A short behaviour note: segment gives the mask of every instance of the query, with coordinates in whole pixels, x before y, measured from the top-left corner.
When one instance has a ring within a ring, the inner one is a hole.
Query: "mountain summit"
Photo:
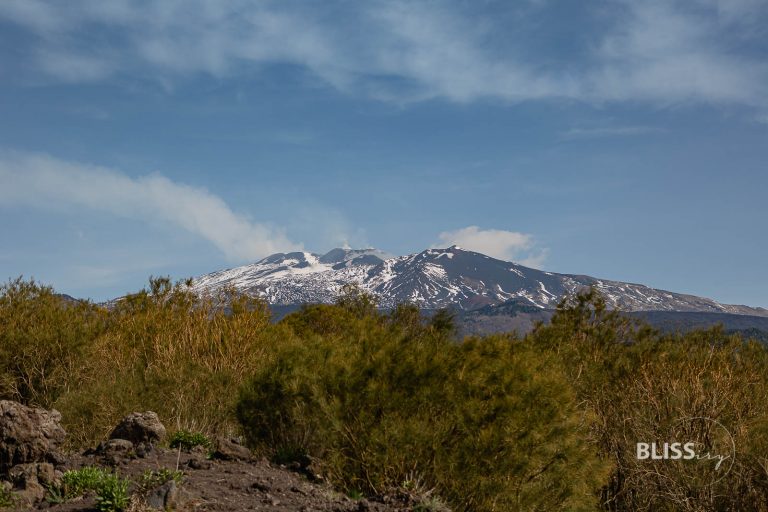
[[[722,304],[711,299],[654,289],[643,285],[600,279],[588,276],[546,272],[453,246],[446,249],[429,249],[416,254],[394,257],[375,249],[334,249],[323,255],[306,252],[276,253],[252,264],[208,274],[194,279],[192,288],[199,293],[213,292],[223,287],[232,286],[246,293],[264,297],[271,305],[286,306],[307,303],[329,303],[334,301],[344,285],[354,283],[378,297],[382,307],[391,307],[398,303],[410,302],[425,310],[449,307],[472,311],[484,306],[501,304],[513,299],[517,302],[544,309],[553,309],[563,297],[585,287],[595,286],[605,297],[609,307],[629,311],[681,311],[768,316],[768,309]]]

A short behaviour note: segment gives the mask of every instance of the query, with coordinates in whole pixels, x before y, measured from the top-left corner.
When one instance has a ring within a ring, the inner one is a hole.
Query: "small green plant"
[[[310,460],[305,450],[291,446],[280,446],[276,448],[274,453],[271,458],[271,461],[276,464],[281,464],[285,465],[297,462],[305,466],[308,466]]]
[[[98,491],[102,482],[111,474],[100,468],[88,466],[75,470],[66,471],[61,478],[61,485],[57,488],[49,489],[49,494],[52,499],[61,499],[65,501],[80,496],[89,491]]]
[[[189,450],[195,447],[200,446],[210,450],[212,446],[211,440],[204,434],[197,432],[192,432],[185,430],[179,430],[172,435],[170,439],[170,447],[175,449],[179,447],[184,450]]]
[[[56,505],[65,503],[68,500],[62,488],[54,485],[49,485],[51,486],[47,486],[46,491],[45,500],[52,505]]]
[[[97,489],[96,504],[96,508],[101,512],[120,512],[126,509],[130,502],[128,494],[128,479],[121,479],[118,475],[112,474],[108,474],[102,481]]]
[[[426,484],[421,476],[415,473],[411,473],[401,485],[398,493],[407,496],[409,502],[414,503],[413,512],[450,512],[450,508],[443,501],[440,497],[435,494],[435,489],[430,487]]]
[[[96,467],[87,466],[76,470],[71,470],[64,473],[61,479],[61,484],[57,487],[48,488],[47,501],[54,504],[62,503],[91,491],[96,492],[97,509],[101,512],[118,512],[124,510],[129,505],[128,488],[128,479],[122,479],[117,475]]]
[[[0,509],[13,507],[16,501],[14,495],[11,490],[7,489],[4,487],[0,486]]]
[[[146,470],[141,476],[136,483],[136,493],[142,496],[144,496],[150,491],[172,480],[179,486],[183,480],[183,472],[178,470],[171,470],[163,468],[156,471],[150,470]]]
[[[435,496],[431,496],[416,504],[413,508],[413,512],[450,512],[450,508],[439,498]]]
[[[353,490],[348,491],[347,496],[352,499],[358,501],[356,500],[361,500],[365,497],[363,493],[360,491],[355,489],[351,489]]]

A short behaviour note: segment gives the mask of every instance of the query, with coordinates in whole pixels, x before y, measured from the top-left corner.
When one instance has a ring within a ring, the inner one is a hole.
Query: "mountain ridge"
[[[322,255],[309,252],[276,253],[251,264],[210,273],[193,279],[192,290],[204,294],[229,286],[249,294],[261,296],[272,305],[287,306],[308,303],[332,303],[343,287],[353,283],[378,297],[381,307],[388,308],[403,302],[413,303],[423,309],[453,308],[471,312],[485,306],[502,304],[513,299],[540,309],[552,309],[564,297],[592,285],[603,294],[610,308],[628,311],[653,311],[723,313],[768,317],[768,309],[720,303],[712,299],[652,288],[645,285],[597,278],[586,275],[557,273],[534,269],[455,246],[443,249],[433,248],[409,255],[392,257],[376,249],[352,249],[336,248]]]

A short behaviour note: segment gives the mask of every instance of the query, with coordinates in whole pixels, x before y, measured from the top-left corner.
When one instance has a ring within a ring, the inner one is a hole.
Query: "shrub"
[[[9,490],[4,487],[0,486],[0,509],[5,508],[9,508],[15,506],[16,500],[14,494]]]
[[[414,474],[409,476],[395,491],[405,498],[406,503],[413,503],[413,512],[450,512],[450,507],[448,507],[440,497],[436,495],[436,489],[430,487],[425,484],[422,477]]]
[[[212,442],[206,435],[198,432],[191,432],[187,430],[179,430],[172,434],[169,439],[169,446],[172,448],[180,448],[184,450],[189,450],[198,446],[208,449],[212,449]]]
[[[588,438],[605,460],[615,461],[615,468],[600,492],[601,507],[610,510],[765,510],[768,503],[765,494],[767,458],[763,455],[768,444],[768,405],[764,399],[768,386],[768,353],[765,346],[726,334],[718,328],[684,334],[662,335],[606,309],[604,301],[594,290],[562,304],[549,325],[542,325],[529,336],[530,343],[540,351],[552,353],[567,364],[570,382],[589,421]],[[715,434],[697,431],[703,427],[680,422],[686,418],[705,418],[718,421],[728,429],[736,445],[735,465],[726,475],[713,475],[696,467],[676,462],[637,460],[636,442],[671,441],[677,436],[700,440],[710,448]]]
[[[67,428],[77,445],[89,445],[104,437],[120,418],[134,410],[155,410],[166,423],[172,422],[181,430],[229,433],[237,427],[232,414],[237,389],[263,360],[268,358],[267,347],[277,342],[283,329],[270,325],[268,311],[263,301],[225,292],[212,297],[198,297],[190,293],[183,283],[172,284],[166,279],[152,279],[149,289],[121,300],[109,314],[105,330],[92,344],[89,357],[82,366],[83,385],[60,399],[56,405],[63,415]]]
[[[144,472],[136,483],[135,492],[140,496],[145,497],[147,493],[168,482],[173,480],[179,486],[183,480],[183,472],[178,470],[170,470],[166,468],[163,468],[155,471],[151,470],[147,470]]]
[[[118,476],[114,474],[107,474],[101,482],[96,490],[96,508],[101,512],[120,512],[126,509],[130,502],[128,491],[129,479],[122,479]]]
[[[66,471],[62,476],[60,486],[49,489],[48,502],[58,503],[73,499],[88,492],[94,492],[96,496],[97,509],[101,512],[118,512],[124,510],[129,504],[128,490],[129,480],[120,477],[101,468],[88,466],[79,469]]]
[[[376,302],[356,288],[348,289],[337,305],[310,305],[272,325],[265,303],[227,290],[212,297],[195,297],[185,284],[158,277],[145,290],[125,298],[109,309],[64,298],[34,281],[14,280],[0,287],[0,397],[61,410],[72,448],[82,448],[104,438],[120,418],[131,411],[153,409],[178,430],[171,438],[172,447],[209,446],[208,438],[198,432],[231,434],[240,424],[250,446],[281,462],[299,462],[302,467],[323,473],[344,492],[370,495],[390,493],[424,498],[409,500],[423,510],[439,510],[443,499],[457,510],[573,510],[601,508],[614,511],[689,510],[768,510],[768,401],[768,347],[716,329],[667,336],[609,309],[595,290],[564,300],[549,324],[539,326],[523,340],[511,334],[454,340],[452,315],[446,311],[427,319],[413,305],[399,305],[386,315],[376,309]],[[709,417],[726,425],[736,442],[736,462],[724,478],[705,487],[693,485],[681,466],[636,460],[634,443],[646,440],[664,440],[680,417]],[[124,507],[127,482],[99,469],[85,468],[64,474],[61,487],[49,488],[49,501],[61,501],[90,491],[98,493],[104,511]],[[145,476],[146,485],[178,476],[161,470]],[[13,497],[1,492],[0,507]]]
[[[445,436],[437,463],[445,474],[442,480],[450,482],[447,498],[469,510],[582,510],[595,508],[594,493],[608,473],[610,462],[599,460],[587,437],[588,426],[578,408],[576,396],[558,360],[535,350],[528,344],[512,342],[503,336],[469,339],[457,347],[455,377],[445,385],[451,390],[447,398],[453,406],[450,430]],[[470,478],[462,478],[465,471]]]
[[[286,323],[299,326],[303,340],[282,344],[274,360],[259,370],[243,391],[236,411],[250,446],[268,453],[310,458],[330,480],[345,490],[377,494],[396,488],[416,471],[458,510],[574,509],[594,505],[594,492],[607,465],[599,462],[584,438],[573,392],[554,357],[542,357],[527,345],[503,336],[468,340],[458,345],[449,337],[449,329],[423,322],[414,327],[413,318],[398,311],[398,317],[409,318],[405,325],[372,311],[350,317],[346,306],[311,307],[286,319]],[[349,323],[345,329],[337,328],[338,317]]]
[[[105,480],[110,474],[101,468],[88,466],[75,470],[68,470],[62,475],[60,489],[60,495],[66,500],[81,496],[89,491],[97,491]]]
[[[25,404],[49,407],[62,395],[78,386],[80,375],[77,369],[84,363],[88,346],[99,334],[103,327],[103,312],[88,302],[68,300],[54,293],[52,288],[18,278],[0,287],[0,398],[18,401]]]

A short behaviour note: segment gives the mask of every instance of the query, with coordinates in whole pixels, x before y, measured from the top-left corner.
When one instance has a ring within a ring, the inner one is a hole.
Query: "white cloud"
[[[697,10],[695,4],[668,0],[646,0],[641,2],[618,2],[624,6],[624,21],[613,26],[604,37],[596,54],[599,64],[588,79],[586,94],[605,100],[649,100],[663,103],[693,101],[743,104],[764,107],[768,103],[765,90],[768,82],[768,67],[763,59],[751,57],[746,53],[738,53],[725,41],[732,41],[734,28],[728,19],[711,11],[713,0],[702,0],[703,7]]]
[[[549,249],[544,248],[533,254],[529,255],[523,259],[516,261],[520,264],[527,267],[539,269],[543,268],[543,266],[549,254]]]
[[[38,63],[45,72],[56,77],[62,81],[75,83],[87,81],[95,81],[103,79],[112,74],[114,70],[114,65],[108,59],[86,55],[80,55],[75,53],[45,49],[38,52],[37,57]]]
[[[442,232],[438,236],[443,246],[457,245],[461,247],[503,260],[516,261],[526,266],[541,267],[548,253],[547,249],[535,249],[535,240],[532,235],[518,232],[492,229],[484,230],[476,226],[469,226],[453,231]]]
[[[286,63],[302,68],[338,90],[399,102],[436,98],[465,102],[486,98],[510,101],[563,98],[592,102],[641,100],[661,104],[696,102],[745,105],[762,109],[768,105],[768,63],[746,43],[762,40],[768,11],[764,0],[612,0],[595,12],[596,26],[584,26],[590,41],[578,41],[573,61],[564,54],[554,56],[561,65],[546,64],[548,55],[539,56],[528,38],[516,35],[539,23],[542,32],[559,30],[530,15],[547,4],[540,2],[507,4],[515,15],[502,21],[461,10],[463,3],[398,1],[346,3],[338,5],[274,2],[183,0],[42,2],[38,0],[8,0],[0,3],[0,17],[13,21],[38,35],[32,55],[41,71],[58,80],[96,81],[118,73],[166,83],[190,74],[204,73],[220,77],[274,63]],[[104,33],[97,45],[81,34]]]
[[[424,97],[444,97],[454,101],[463,102],[483,98],[499,98],[513,101],[558,96],[566,96],[575,92],[567,81],[554,76],[537,73],[510,54],[501,56],[485,51],[481,42],[489,28],[473,24],[458,14],[435,4],[403,3],[393,2],[369,14],[381,31],[376,47],[372,51],[374,58],[371,62],[374,72],[403,77],[418,85]]]
[[[63,276],[58,276],[56,280],[65,289],[80,287],[86,282],[88,287],[94,289],[111,287],[125,282],[126,278],[138,274],[145,276],[161,269],[169,267],[169,263],[162,263],[148,259],[146,254],[134,254],[130,261],[126,258],[110,259],[108,264],[90,263],[73,264],[64,268]]]
[[[568,130],[562,134],[564,139],[585,139],[609,137],[633,136],[664,132],[664,129],[651,126],[636,125],[638,126],[610,126],[588,127],[575,127]]]
[[[303,246],[291,242],[281,230],[252,220],[243,215],[233,212],[221,198],[203,189],[175,182],[159,174],[133,178],[112,169],[64,161],[38,154],[0,153],[0,204],[32,206],[42,208],[58,208],[79,207],[127,218],[163,222],[197,235],[213,244],[233,261],[252,260],[272,253],[299,250]]]

